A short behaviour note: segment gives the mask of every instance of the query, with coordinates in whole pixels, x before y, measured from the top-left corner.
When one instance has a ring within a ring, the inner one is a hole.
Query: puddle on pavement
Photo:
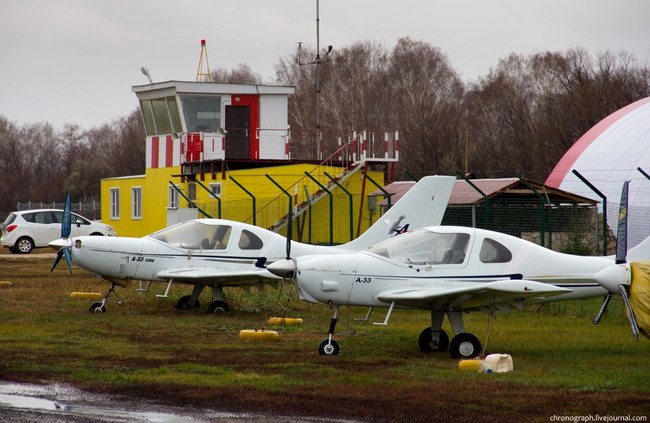
[[[120,407],[108,406],[107,403],[118,402],[102,396],[86,393],[65,385],[59,384],[43,385],[10,383],[0,382],[0,415],[4,414],[2,408],[9,413],[11,409],[27,417],[31,413],[38,415],[63,418],[67,421],[74,421],[75,417],[98,421],[125,422],[182,423],[196,423],[209,421],[193,417],[182,412],[159,412],[143,410],[130,410]]]
[[[42,422],[59,421],[68,423],[81,422],[104,422],[127,423],[137,422],[150,423],[168,423],[253,422],[311,423],[315,422],[355,423],[349,420],[336,420],[318,418],[269,416],[241,413],[224,413],[212,410],[189,410],[164,406],[159,406],[149,403],[136,405],[134,401],[128,403],[116,398],[84,392],[70,386],[58,383],[43,385],[14,383],[0,381],[0,420],[18,423],[23,422]]]

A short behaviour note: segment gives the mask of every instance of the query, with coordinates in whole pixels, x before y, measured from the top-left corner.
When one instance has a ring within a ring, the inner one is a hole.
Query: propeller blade
[[[291,252],[292,232],[292,224],[291,220],[290,220],[288,226],[287,232],[286,247],[286,258],[288,261],[291,257]],[[291,212],[289,215],[289,219],[292,219],[291,218]]]
[[[625,181],[623,187],[621,194],[621,198],[619,210],[619,216],[617,232],[616,251],[616,264],[626,263],[627,247],[627,227],[628,195],[629,185],[630,181]]]
[[[71,197],[70,193],[67,193],[66,196],[63,214],[61,229],[61,238],[68,238],[71,233]]]
[[[290,253],[291,253],[292,230],[293,224],[293,210],[292,201],[290,197],[289,201],[288,220],[287,236],[286,249],[286,258],[288,261],[291,257]]]
[[[64,256],[70,273],[72,274],[72,270],[71,253],[69,248],[65,248],[63,251]]]
[[[639,331],[634,312],[629,301],[628,292],[624,285],[619,286],[620,293],[623,299],[626,309],[626,315],[628,319],[632,332],[638,342]]]
[[[592,322],[596,326],[600,321],[604,313],[607,309],[609,303],[612,297],[612,293],[608,293],[604,300],[602,305],[601,306],[599,311],[595,317]]]
[[[70,273],[72,273],[72,269],[71,254],[69,248],[70,247],[64,247],[57,252],[57,255],[55,260],[51,268],[50,272],[52,272],[56,267],[61,260],[64,256]]]
[[[55,269],[62,257],[64,253],[63,254],[64,249],[58,250],[56,258],[51,268],[50,272],[51,272]]]

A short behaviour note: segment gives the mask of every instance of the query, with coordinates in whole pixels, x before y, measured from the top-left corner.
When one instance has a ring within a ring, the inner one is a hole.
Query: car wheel
[[[30,254],[34,247],[34,243],[30,238],[26,237],[22,237],[17,240],[15,247],[14,247],[19,254]]]
[[[17,251],[16,248],[12,246],[13,247],[9,247],[9,251],[13,254],[17,254],[18,253],[18,249]]]

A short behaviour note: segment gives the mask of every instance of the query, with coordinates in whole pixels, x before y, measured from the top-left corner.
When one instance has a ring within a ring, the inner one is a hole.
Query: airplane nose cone
[[[267,270],[273,274],[280,277],[287,279],[293,279],[295,275],[296,269],[296,264],[294,260],[290,259],[285,259],[283,260],[279,260],[267,266]]]
[[[70,244],[70,240],[63,238],[59,238],[48,243],[48,246],[56,250],[60,250],[62,248],[68,247]]]
[[[604,288],[613,294],[619,294],[619,285],[629,285],[631,276],[629,264],[625,263],[626,264],[617,264],[609,266],[597,273],[595,276],[596,281]]]

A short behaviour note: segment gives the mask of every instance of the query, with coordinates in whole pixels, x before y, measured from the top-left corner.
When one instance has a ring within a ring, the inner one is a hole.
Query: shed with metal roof
[[[597,214],[597,201],[583,196],[578,195],[523,178],[502,178],[498,179],[488,179],[456,180],[443,221],[443,225],[457,225],[484,228],[519,236],[523,233],[538,232],[542,234],[588,230],[594,225]],[[384,190],[390,194],[392,205],[416,183],[411,181],[397,181],[385,186]],[[373,196],[385,196],[383,191],[377,190],[369,194]],[[382,207],[388,207],[388,202],[385,198],[377,203]]]

